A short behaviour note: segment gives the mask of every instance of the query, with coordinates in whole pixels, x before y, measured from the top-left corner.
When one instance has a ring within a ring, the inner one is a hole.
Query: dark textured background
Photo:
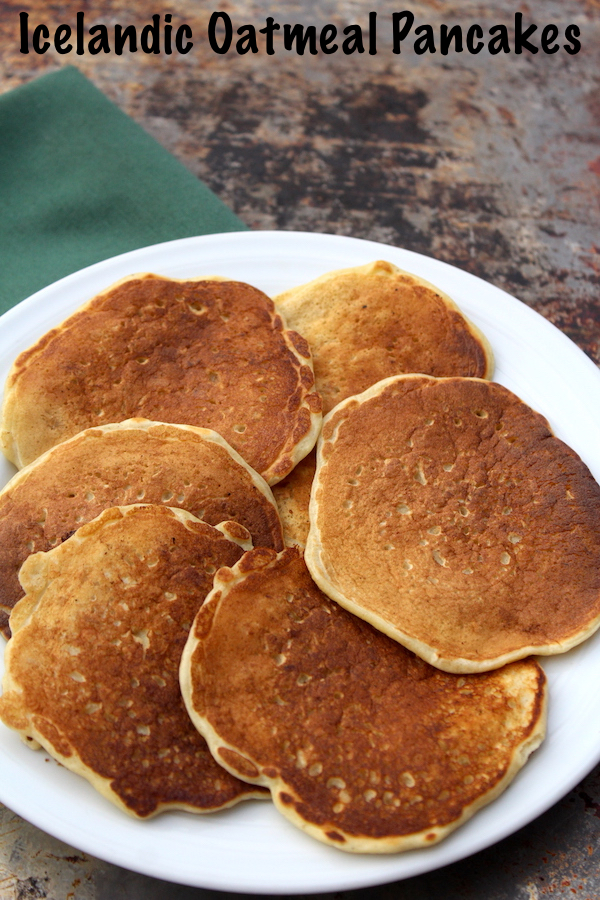
[[[246,2],[168,2],[156,8],[137,0],[97,3],[0,0],[0,93],[66,63],[77,65],[93,82],[204,181],[251,227],[329,232],[382,241],[443,259],[506,289],[551,320],[600,364],[600,313],[600,0],[536,0],[529,3],[428,1],[402,4],[331,0],[266,4]],[[600,770],[596,770],[578,788],[533,824],[497,846],[442,871],[389,886],[334,895],[345,900],[415,900],[473,898],[495,900],[537,900],[542,897],[600,899]],[[0,899],[89,900],[218,898],[218,893],[168,885],[99,862],[52,840],[5,809],[0,820]],[[407,6],[420,24],[510,24],[519,9],[527,22],[580,25],[583,50],[575,56],[459,54],[415,56],[408,41],[399,57],[390,52],[391,12]],[[31,23],[74,24],[76,11],[85,10],[87,22],[146,24],[153,12],[172,12],[174,25],[188,21],[199,40],[188,56],[105,55],[93,56],[21,55],[18,46],[18,12],[29,10]],[[211,52],[204,37],[210,12],[226,9],[236,28],[249,22],[261,26],[270,13],[281,23],[365,25],[371,8],[379,11],[379,54],[298,56],[286,53],[276,39],[276,55],[219,56]]]

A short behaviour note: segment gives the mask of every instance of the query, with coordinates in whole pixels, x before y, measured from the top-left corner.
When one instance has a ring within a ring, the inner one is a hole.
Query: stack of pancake
[[[546,680],[532,654],[565,652],[600,626],[600,489],[577,455],[555,437],[544,419],[491,379],[494,359],[487,340],[441,290],[385,262],[326,274],[271,300],[251,286],[215,277],[182,281],[151,275],[131,276],[101,293],[16,360],[7,383],[2,414],[2,447],[20,470],[0,494],[0,624],[8,640],[0,717],[33,747],[42,747],[124,810],[142,819],[172,807],[205,813],[251,798],[269,798],[292,823],[326,844],[353,852],[383,853],[430,845],[444,837],[505,788],[545,736]]]

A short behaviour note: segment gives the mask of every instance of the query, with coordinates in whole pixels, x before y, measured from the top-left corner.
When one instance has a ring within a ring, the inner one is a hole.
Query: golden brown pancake
[[[309,346],[301,336],[285,328],[269,297],[247,284],[217,278],[180,280],[146,274],[127,277],[101,293],[18,357],[8,377],[2,414],[2,446],[7,457],[21,468],[46,450],[86,428],[134,417],[213,428],[271,484],[284,477],[313,446],[320,427],[320,397],[315,393]]]
[[[312,452],[300,462],[296,466],[288,476],[273,487],[273,495],[275,499],[283,528],[284,541],[287,546],[305,547],[309,529],[309,506],[311,489],[316,467],[316,452]],[[255,541],[253,545],[258,546]]]
[[[330,272],[311,282],[278,295],[275,302],[289,326],[299,331],[308,341],[312,350],[317,390],[322,394],[324,413],[347,397],[359,393],[383,378],[397,374],[418,372],[436,376],[470,376],[491,378],[493,370],[493,354],[487,339],[461,312],[451,298],[430,283],[387,262],[378,261],[367,265]]]
[[[418,375],[389,378],[339,405],[325,421],[310,509],[311,526],[305,557],[314,579],[328,595],[438,667],[453,672],[485,671],[534,653],[546,655],[564,652],[588,637],[600,625],[600,488],[578,455],[553,435],[547,421],[504,387],[477,379],[436,379]]]
[[[267,785],[280,812],[313,837],[346,851],[376,853],[393,852],[434,844],[501,793],[545,735],[545,676],[535,660],[520,661],[495,672],[461,677],[441,672],[329,600],[313,583],[297,550],[287,549],[280,554],[260,549],[247,553],[233,568],[219,570],[213,590],[194,622],[181,662],[181,684],[188,711],[218,761],[251,784]]]
[[[271,492],[265,481],[215,432],[190,426],[162,424],[136,419],[89,429],[54,447],[16,474],[0,493],[0,627],[9,637],[8,614],[23,593],[18,580],[19,567],[31,552],[49,550],[108,507],[142,502],[183,508],[212,525],[233,518],[249,530],[254,545],[283,549],[281,526]]]
[[[148,817],[170,807],[208,813],[257,794],[214,762],[204,742],[190,722],[179,692],[178,667],[190,625],[211,586],[215,569],[239,559],[249,535],[238,523],[223,523],[217,530],[182,510],[151,506],[110,508],[54,550],[29,556],[20,573],[26,595],[16,606],[11,617],[13,636],[7,647],[0,715],[3,721],[32,743],[38,742],[63,765],[81,775],[121,809],[137,817]]]

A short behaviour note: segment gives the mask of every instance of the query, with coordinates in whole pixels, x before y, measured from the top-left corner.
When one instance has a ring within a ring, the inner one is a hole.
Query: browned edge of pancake
[[[73,327],[78,327],[90,308],[98,306],[111,293],[130,282],[151,279],[182,284],[204,283],[212,281],[240,284],[260,293],[270,304],[272,326],[280,331],[287,351],[297,370],[298,385],[293,399],[297,406],[295,422],[277,455],[260,473],[270,485],[276,483],[287,475],[293,468],[314,446],[321,428],[322,414],[321,398],[314,388],[314,375],[310,347],[301,335],[287,327],[283,318],[267,295],[250,285],[220,276],[206,276],[194,278],[174,278],[145,272],[129,275],[113,283],[80,306],[69,316],[58,325],[47,332],[34,344],[18,356],[12,366],[5,383],[3,403],[0,412],[0,448],[8,460],[20,468],[34,459],[23,457],[13,434],[14,422],[19,404],[18,386],[20,377],[51,344],[54,338]],[[93,422],[83,426],[92,427],[105,423]],[[71,429],[69,437],[83,428]],[[193,425],[203,426],[202,422],[192,422]]]
[[[319,826],[302,817],[296,809],[296,803],[301,809],[303,800],[281,776],[276,765],[266,765],[219,735],[209,720],[199,712],[195,703],[192,674],[195,654],[201,642],[209,636],[222,606],[230,593],[250,576],[260,574],[268,581],[270,574],[294,564],[302,557],[295,548],[289,548],[278,554],[261,548],[248,552],[233,567],[220,569],[216,576],[213,591],[209,594],[192,627],[181,659],[180,674],[182,694],[192,720],[207,742],[214,756],[228,771],[251,784],[269,786],[277,809],[297,827],[319,841],[346,852],[379,854],[392,853],[431,846],[444,838],[503,792],[545,737],[547,710],[547,683],[543,670],[533,659],[513,664],[517,670],[535,667],[535,687],[531,692],[531,712],[523,740],[512,748],[512,754],[503,774],[490,790],[476,797],[454,820],[442,825],[433,825],[416,832],[394,836],[376,837],[346,832],[334,815]],[[500,671],[472,677],[494,680],[501,676]],[[464,679],[456,677],[458,689],[464,683],[467,691],[469,675]],[[251,612],[248,617],[248,628],[256,628]],[[436,673],[439,678],[452,678],[456,676]],[[398,646],[398,652],[408,653]],[[270,589],[267,583],[265,597]]]
[[[74,754],[68,742],[50,720],[44,720],[44,732],[35,726],[35,718],[18,710],[10,697],[22,694],[19,683],[14,681],[11,674],[11,659],[17,642],[10,640],[5,651],[5,668],[2,680],[2,695],[0,699],[0,710],[3,723],[18,732],[26,745],[34,750],[43,748],[61,765],[86,779],[104,797],[128,815],[141,822],[172,809],[182,810],[197,814],[206,814],[230,807],[246,799],[270,799],[269,794],[262,789],[246,791],[240,786],[236,795],[222,805],[203,808],[180,801],[159,803],[153,811],[147,814],[139,814],[125,803],[111,786],[113,779],[102,777]],[[115,507],[104,510],[97,518],[84,525],[67,541],[81,544],[110,524],[146,508],[157,509],[161,515],[170,516],[187,527],[196,523],[215,529],[244,551],[252,547],[249,532],[236,522],[223,522],[216,526],[208,526],[187,511],[168,507],[150,507],[144,503],[122,507]],[[17,634],[28,625],[42,601],[51,573],[54,551],[32,554],[23,565],[20,575],[26,593],[13,610],[10,621],[13,634]],[[55,549],[60,552],[62,544]]]
[[[167,441],[198,440],[216,445],[226,452],[258,495],[265,498],[265,528],[269,531],[259,534],[251,529],[254,546],[269,546],[277,550],[283,549],[283,537],[274,497],[268,485],[224,439],[214,431],[195,426],[169,424],[137,418],[87,429],[73,437],[53,447],[15,474],[0,492],[0,573],[5,572],[0,588],[0,629],[6,638],[10,637],[8,618],[11,609],[22,594],[17,577],[18,569],[31,550],[27,551],[26,544],[38,544],[32,549],[46,551],[56,544],[49,540],[43,540],[45,526],[36,522],[36,532],[22,533],[19,541],[22,518],[19,512],[19,492],[32,474],[37,475],[48,465],[52,469],[54,459],[60,460],[72,453],[76,453],[78,445],[91,439],[130,431],[145,432],[149,437]],[[102,508],[95,498],[79,505],[73,511],[73,520],[66,523],[60,537],[68,536],[82,524],[99,514]],[[52,519],[60,502],[60,492],[79,491],[81,485],[66,481],[62,484],[53,485],[53,507],[41,496],[36,499],[41,514]],[[107,506],[126,505],[116,493],[123,493],[120,471],[114,470],[114,491]],[[213,517],[201,518],[214,526],[223,518],[232,519],[236,516],[225,496],[222,504],[224,512],[218,520]],[[163,505],[173,506],[178,500],[166,497]],[[249,522],[241,520],[242,525],[250,527]],[[190,512],[197,514],[198,509],[190,508]],[[14,499],[13,511],[8,512]],[[104,465],[100,458],[99,469]],[[170,476],[166,473],[165,484]]]
[[[332,419],[339,418],[362,403],[378,396],[389,386],[397,382],[412,380],[428,380],[433,382],[470,381],[492,384],[484,379],[462,378],[453,377],[441,378],[420,374],[404,374],[384,379],[361,393],[341,402],[325,416],[317,447],[317,471],[313,482],[309,507],[310,528],[305,549],[305,561],[314,580],[324,593],[351,612],[403,645],[435,667],[450,673],[466,674],[489,671],[532,655],[544,656],[564,653],[583,642],[600,628],[600,614],[596,615],[582,628],[567,636],[559,643],[555,641],[545,644],[524,644],[518,649],[481,661],[463,657],[445,657],[423,640],[418,639],[395,626],[372,610],[368,610],[337,587],[335,583],[335,575],[327,566],[318,523],[319,504],[317,500],[322,470],[326,463],[324,452],[326,446],[335,439],[335,435],[343,420],[332,426]],[[515,398],[545,425],[552,437],[553,432],[545,417],[533,410],[513,394]],[[573,450],[557,439],[568,452],[579,459]],[[506,393],[513,393],[499,385]]]

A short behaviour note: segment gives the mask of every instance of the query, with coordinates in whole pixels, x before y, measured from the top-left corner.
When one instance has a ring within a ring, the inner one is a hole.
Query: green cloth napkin
[[[210,190],[87,80],[76,68],[66,67],[0,96],[0,312],[61,277],[100,260],[150,244],[202,234],[245,230],[246,226]]]

